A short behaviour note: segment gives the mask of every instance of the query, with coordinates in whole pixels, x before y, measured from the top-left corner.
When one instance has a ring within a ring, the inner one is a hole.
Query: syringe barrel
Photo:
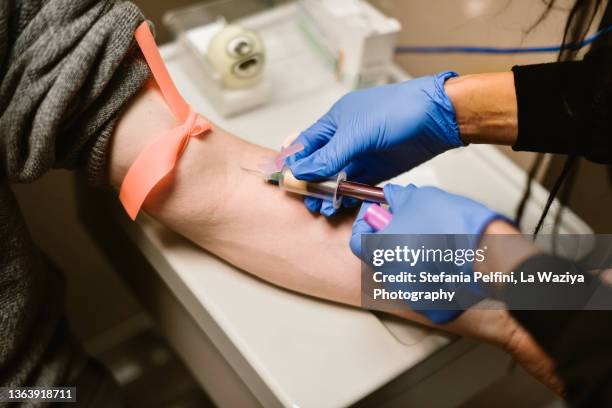
[[[342,196],[352,197],[360,200],[382,204],[386,204],[387,202],[382,188],[365,184],[343,180],[338,184],[338,193]]]
[[[314,182],[310,181],[299,180],[294,176],[289,168],[285,166],[281,172],[281,176],[279,179],[278,184],[281,189],[303,195],[326,200],[331,201],[335,208],[339,208],[342,201],[342,197],[338,192],[338,184],[346,178],[345,174],[342,172],[336,177]]]

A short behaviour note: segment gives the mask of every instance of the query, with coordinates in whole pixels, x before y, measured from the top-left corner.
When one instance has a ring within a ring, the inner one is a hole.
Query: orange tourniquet
[[[165,176],[171,172],[186,146],[190,137],[198,136],[211,129],[211,124],[195,112],[191,106],[182,98],[171,78],[160,55],[154,39],[146,21],[135,30],[135,38],[146,60],[166,102],[173,112],[179,125],[155,138],[139,155],[129,169],[122,183],[119,196],[120,200],[129,216],[135,219],[148,194]]]

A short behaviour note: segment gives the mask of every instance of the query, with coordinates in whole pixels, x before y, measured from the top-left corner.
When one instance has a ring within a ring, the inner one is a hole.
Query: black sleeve
[[[575,62],[563,62],[513,67],[518,111],[518,139],[513,148],[517,150],[580,155],[593,162],[612,164],[612,48],[603,47],[587,55],[584,60]]]
[[[525,301],[524,296],[529,287],[520,285],[509,285],[505,294],[511,314],[527,330],[550,357],[554,360],[556,371],[564,384],[568,401],[575,407],[612,407],[612,310],[541,310],[536,311],[520,310],[520,303]],[[540,255],[529,259],[522,263],[516,270],[529,271],[533,272],[547,270],[567,271],[576,270],[576,266],[568,261],[548,255]],[[559,297],[568,296],[567,290],[552,284],[541,298],[552,300],[552,304],[559,304]],[[575,299],[585,303],[591,299],[588,293],[584,292]],[[612,297],[612,289],[606,288],[607,292],[599,295]],[[581,305],[574,304],[576,309]]]

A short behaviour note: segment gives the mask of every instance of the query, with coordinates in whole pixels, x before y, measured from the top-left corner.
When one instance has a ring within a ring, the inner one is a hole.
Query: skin
[[[461,76],[449,79],[445,84],[445,90],[453,105],[462,140],[467,143],[509,145],[515,145],[518,135],[518,126],[517,103],[513,72],[500,72]]]
[[[242,170],[241,166],[252,167],[275,152],[246,142],[215,126],[214,130],[199,138],[192,138],[172,174],[164,179],[149,195],[144,206],[145,211],[168,227],[239,268],[272,284],[312,296],[359,307],[360,303],[360,262],[352,254],[348,245],[354,213],[330,219],[309,213],[300,199],[285,193]],[[552,362],[541,350],[526,331],[504,310],[467,310],[455,321],[443,326],[434,326],[420,315],[409,311],[397,312],[400,316],[409,320],[494,344],[508,351],[531,373],[554,390],[560,393],[561,387],[553,372]],[[149,83],[133,100],[120,118],[112,140],[109,164],[109,181],[114,187],[119,188],[129,166],[157,133],[175,126],[175,120],[153,83]],[[494,221],[484,233],[508,233],[509,225]],[[468,122],[468,116],[475,108],[457,109],[458,117]],[[456,81],[466,93],[469,84]],[[489,121],[481,117],[481,123],[488,125]],[[453,95],[459,99],[460,89]],[[492,133],[499,127],[491,125]]]

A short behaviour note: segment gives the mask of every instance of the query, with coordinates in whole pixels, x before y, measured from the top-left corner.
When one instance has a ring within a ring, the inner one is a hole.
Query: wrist
[[[464,146],[467,144],[460,138],[460,130],[456,118],[455,110],[452,102],[445,88],[447,82],[458,77],[457,73],[453,71],[443,71],[434,76],[434,80],[436,97],[434,99],[436,106],[436,116],[440,119],[437,121],[445,127],[438,135],[444,136],[447,149]]]
[[[460,136],[464,143],[483,143],[509,145],[513,145],[516,141],[518,130],[516,95],[514,85],[514,78],[511,72],[469,75],[448,79],[445,84],[445,90],[454,108]]]

